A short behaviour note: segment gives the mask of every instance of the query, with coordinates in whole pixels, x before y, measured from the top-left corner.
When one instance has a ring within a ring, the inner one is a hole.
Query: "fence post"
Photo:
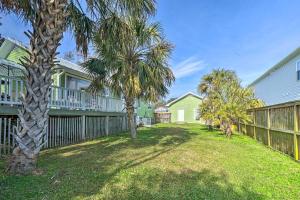
[[[254,109],[253,111],[253,131],[254,139],[256,140],[257,139],[256,136],[256,113]]]
[[[105,131],[107,137],[109,134],[109,116],[106,116],[105,121]]]
[[[295,160],[298,160],[298,143],[297,139],[298,127],[298,118],[297,105],[294,105],[294,156]]]
[[[86,117],[84,114],[82,117],[82,139],[85,140],[86,126]]]
[[[268,146],[271,147],[271,144],[270,131],[271,126],[270,121],[271,123],[270,118],[270,108],[268,108],[267,111],[267,132],[268,142]]]

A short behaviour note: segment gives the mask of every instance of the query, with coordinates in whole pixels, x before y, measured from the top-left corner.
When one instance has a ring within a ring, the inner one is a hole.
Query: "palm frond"
[[[89,41],[90,42],[92,38],[92,34],[95,27],[95,24],[93,20],[84,13],[81,7],[77,5],[72,1],[68,4],[67,8],[67,12],[69,13],[68,17],[66,21],[66,24],[73,34],[75,38],[76,41],[77,51],[81,51],[83,55],[86,59],[87,56],[88,50]]]

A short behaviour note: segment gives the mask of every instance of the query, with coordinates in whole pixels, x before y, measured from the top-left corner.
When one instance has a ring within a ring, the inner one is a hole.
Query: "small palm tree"
[[[137,99],[142,99],[146,101],[156,101],[162,96],[166,95],[168,91],[167,87],[171,85],[174,80],[174,76],[167,62],[173,46],[163,38],[160,25],[157,23],[148,24],[146,18],[136,18],[131,16],[126,18],[120,18],[116,15],[112,15],[102,22],[93,40],[95,48],[97,54],[97,58],[91,58],[82,65],[90,75],[93,81],[90,86],[90,90],[95,92],[101,90],[106,86],[116,95],[124,97],[128,120],[132,138],[136,138],[136,126],[134,116],[134,104]],[[114,20],[117,24],[118,30],[110,29],[106,27],[114,17],[119,20]]]
[[[57,49],[63,36],[63,32],[68,28],[73,29],[78,49],[82,51],[85,56],[87,53],[89,40],[91,39],[92,34],[95,24],[82,9],[77,0],[0,0],[0,10],[7,12],[12,12],[17,14],[32,25],[33,30],[27,32],[30,42],[29,56],[23,59],[22,62],[28,72],[25,79],[26,91],[22,99],[23,106],[18,115],[21,121],[20,128],[15,136],[18,145],[14,149],[9,168],[10,172],[21,173],[31,173],[36,167],[36,162],[40,151],[46,139],[44,139],[48,124],[48,104],[49,90],[51,83],[51,70],[54,65],[54,60],[57,53]],[[154,0],[87,0],[86,3],[89,11],[94,20],[100,20],[107,14],[113,11],[125,15],[129,13],[136,15],[149,14],[154,12]],[[114,26],[113,22],[110,26]]]
[[[263,102],[255,98],[253,91],[249,88],[245,88],[241,86],[240,82],[235,72],[230,70],[218,69],[220,70],[213,70],[213,72],[203,77],[198,87],[199,92],[203,94],[204,98],[203,102],[200,106],[202,118],[206,120],[210,128],[211,128],[213,124],[220,125],[226,135],[230,137],[232,133],[232,125],[237,123],[239,119],[245,121],[249,120],[249,116],[247,113],[247,109],[262,106]]]

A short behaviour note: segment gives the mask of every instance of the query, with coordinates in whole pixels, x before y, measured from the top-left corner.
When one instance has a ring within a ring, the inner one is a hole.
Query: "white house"
[[[256,96],[264,101],[267,105],[271,105],[283,103],[298,100],[300,100],[300,48],[299,47],[266,72],[255,80],[254,82],[249,85],[249,87],[253,88]]]

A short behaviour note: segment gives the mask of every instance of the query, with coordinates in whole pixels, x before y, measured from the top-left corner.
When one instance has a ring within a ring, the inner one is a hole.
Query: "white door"
[[[177,121],[182,122],[184,121],[184,110],[178,110],[178,114],[177,117],[178,117]]]

